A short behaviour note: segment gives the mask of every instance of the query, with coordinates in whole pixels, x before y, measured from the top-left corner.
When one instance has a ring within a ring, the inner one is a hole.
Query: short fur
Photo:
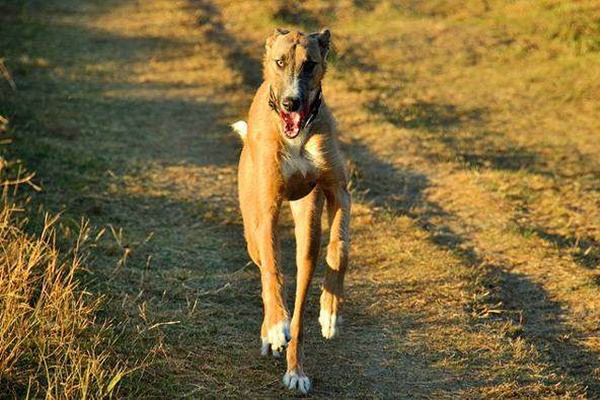
[[[238,174],[239,196],[249,256],[258,266],[261,273],[264,319],[261,331],[264,355],[270,351],[277,356],[287,345],[287,372],[283,380],[287,387],[307,393],[312,386],[303,369],[303,318],[306,297],[320,249],[322,209],[326,203],[330,227],[330,236],[326,259],[328,265],[320,301],[321,312],[319,319],[324,337],[331,338],[337,334],[343,295],[344,276],[348,265],[349,243],[349,226],[351,199],[347,188],[348,180],[336,135],[336,125],[324,101],[315,103],[321,92],[321,82],[325,74],[331,34],[326,30],[308,35],[278,29],[267,39],[264,61],[264,81],[256,93],[249,111],[248,125],[241,121],[232,126],[243,137],[244,146],[240,157]],[[295,223],[297,276],[295,303],[291,320],[284,296],[284,281],[280,266],[280,255],[277,225],[281,204],[288,199]],[[317,117],[292,140],[284,134],[279,109],[285,96],[298,96],[299,100],[308,107],[319,103]]]

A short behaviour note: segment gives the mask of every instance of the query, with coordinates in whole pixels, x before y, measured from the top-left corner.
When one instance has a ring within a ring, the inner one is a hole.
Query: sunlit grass
[[[72,398],[94,398],[111,397],[117,393],[121,378],[128,372],[125,365],[117,361],[110,347],[115,338],[111,325],[95,320],[102,298],[84,290],[78,278],[85,268],[87,247],[92,241],[90,226],[83,222],[72,237],[59,228],[60,216],[45,215],[40,229],[32,231],[28,219],[36,216],[30,206],[14,197],[18,181],[22,185],[30,184],[31,175],[10,178],[11,163],[0,157],[0,179],[3,191],[0,208],[0,384],[3,393],[19,397]]]
[[[280,384],[282,370],[279,362],[256,357],[261,313],[259,272],[247,263],[235,190],[235,165],[241,144],[228,125],[245,116],[260,73],[265,37],[278,25],[312,31],[329,26],[336,44],[323,92],[339,123],[341,139],[351,167],[353,196],[352,260],[348,282],[347,322],[340,342],[321,341],[316,320],[317,276],[307,311],[307,370],[316,380],[314,397],[395,397],[398,393],[426,397],[593,397],[598,391],[597,335],[599,238],[598,157],[600,54],[597,47],[599,14],[596,1],[407,0],[338,2],[311,0],[296,3],[248,1],[96,1],[50,0],[25,6],[22,13],[0,26],[0,44],[6,45],[5,64],[14,69],[23,126],[35,126],[35,135],[16,135],[19,155],[36,165],[46,190],[33,201],[76,221],[83,215],[110,229],[113,237],[94,248],[93,276],[102,277],[93,290],[108,294],[100,310],[92,295],[73,296],[110,318],[119,318],[119,326],[132,341],[99,347],[96,356],[107,355],[104,385],[92,373],[76,372],[106,392],[112,378],[119,375],[113,360],[158,355],[141,376],[123,380],[122,392],[139,396],[270,397],[287,394]],[[284,269],[290,278],[294,275],[292,227],[283,214]],[[40,380],[38,387],[23,378],[13,391],[57,389],[58,378]],[[27,226],[26,232],[61,238],[56,222],[48,228]],[[11,371],[37,371],[37,367],[16,363]],[[60,251],[59,260],[70,260],[73,253]],[[76,362],[62,357],[61,366]]]

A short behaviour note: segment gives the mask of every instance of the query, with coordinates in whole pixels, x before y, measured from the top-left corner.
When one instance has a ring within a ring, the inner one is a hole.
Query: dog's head
[[[270,85],[271,105],[279,114],[282,124],[282,132],[289,138],[294,138],[299,134],[309,115],[311,107],[319,95],[322,80],[326,70],[326,60],[330,45],[330,33],[328,29],[307,35],[296,31],[292,32],[282,29],[277,29],[266,41],[266,52],[264,60],[264,73],[265,79]]]

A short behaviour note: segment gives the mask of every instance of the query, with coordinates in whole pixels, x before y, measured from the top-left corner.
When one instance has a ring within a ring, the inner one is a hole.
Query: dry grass
[[[28,218],[34,217],[30,206],[22,201],[15,202],[15,194],[19,185],[31,184],[31,175],[9,179],[12,164],[0,158],[0,176],[3,192],[0,210],[0,384],[3,396],[56,399],[112,397],[117,394],[121,379],[127,372],[124,364],[117,362],[110,347],[114,340],[113,327],[95,320],[102,299],[84,290],[79,283],[78,276],[84,268],[91,229],[83,223],[73,237],[58,228],[59,217],[45,216],[41,230],[28,234]],[[61,249],[58,243],[74,242]]]
[[[161,355],[142,373],[124,380],[124,388],[137,396],[272,397],[289,394],[281,387],[282,362],[257,357],[261,312],[259,278],[256,269],[247,265],[235,195],[235,166],[240,145],[227,126],[244,115],[259,79],[264,38],[277,24],[312,30],[328,25],[338,45],[323,91],[337,118],[352,172],[353,236],[345,327],[340,341],[322,341],[317,326],[318,281],[310,292],[307,319],[307,370],[315,384],[314,398],[462,397],[467,398],[595,398],[600,394],[600,269],[600,140],[600,90],[599,13],[597,1],[327,1],[281,2],[206,0],[97,1],[51,0],[43,3],[17,2],[1,14],[0,41],[5,64],[13,70],[18,99],[25,109],[14,111],[16,125],[27,128],[15,135],[17,152],[38,171],[46,192],[35,194],[32,201],[73,220],[88,216],[94,225],[114,227],[114,239],[103,238],[93,250],[97,291],[110,295],[100,312],[117,319],[128,342],[113,346],[120,357],[135,359],[149,353]],[[292,230],[286,215],[283,233],[286,276],[294,276]],[[125,253],[127,262],[114,264]]]

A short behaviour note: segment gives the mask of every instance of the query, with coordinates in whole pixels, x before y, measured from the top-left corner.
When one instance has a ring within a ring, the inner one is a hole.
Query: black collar
[[[316,98],[310,106],[309,112],[303,124],[300,129],[304,129],[310,125],[317,118],[320,108],[322,101],[322,89],[323,88],[319,87]],[[271,88],[269,88],[269,105],[279,116],[279,110],[277,98]]]
[[[322,101],[322,90],[320,86],[316,97],[316,98],[313,102],[310,107],[309,113],[303,125],[302,129],[303,129],[310,125],[317,118],[320,108]]]

